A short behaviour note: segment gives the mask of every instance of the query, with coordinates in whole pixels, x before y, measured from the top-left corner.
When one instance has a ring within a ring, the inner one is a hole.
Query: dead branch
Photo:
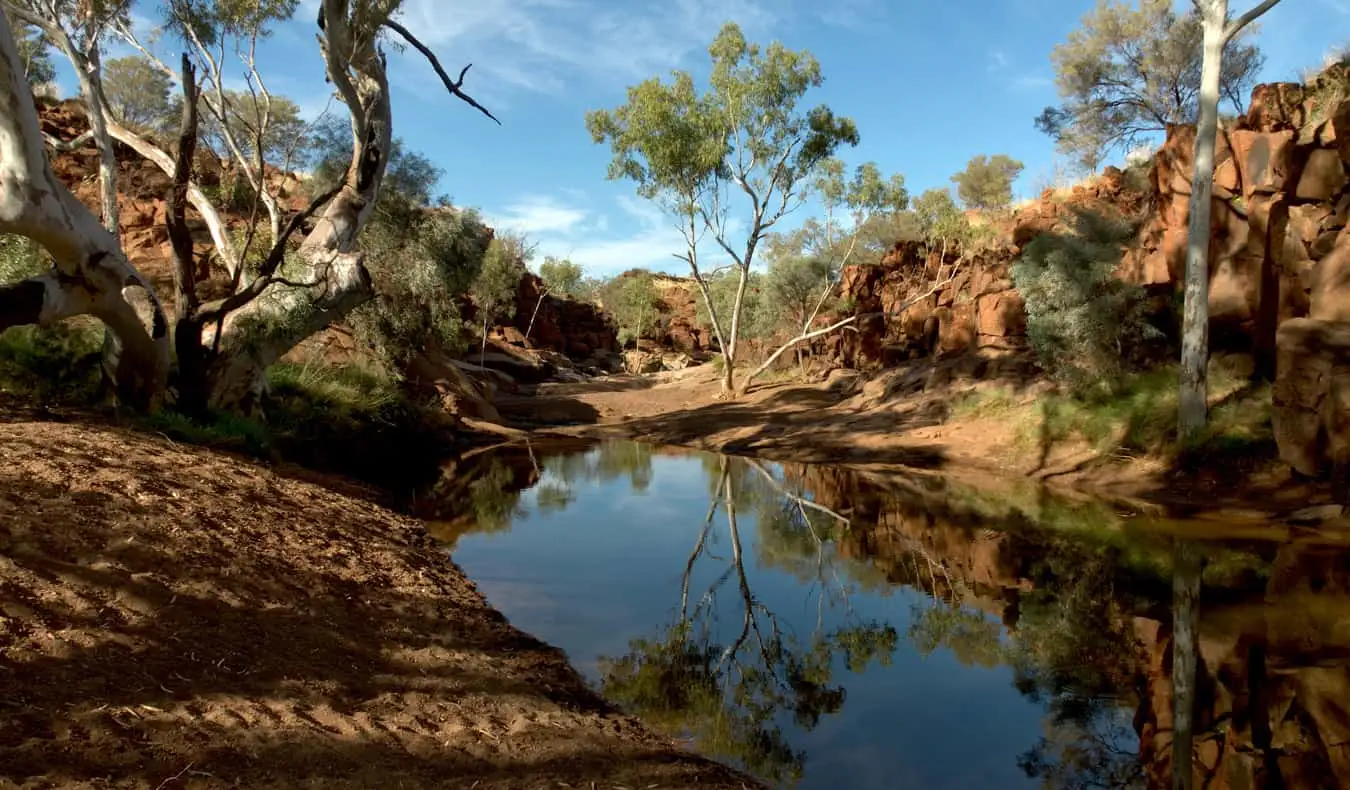
[[[197,112],[198,91],[195,80],[195,70],[186,52],[181,56],[182,88],[184,97],[172,183],[167,198],[166,226],[170,240],[177,305],[177,316],[180,321],[189,316],[195,311],[197,304],[193,266],[193,248],[191,235],[186,223],[186,207],[190,176],[196,148],[198,119]]]
[[[937,292],[954,281],[959,271],[959,265],[947,279],[936,283],[923,293],[908,300],[892,311],[877,311],[866,313],[860,313],[817,330],[802,333],[787,342],[777,350],[762,364],[744,380],[740,389],[742,393],[758,377],[770,368],[785,352],[798,344],[846,327],[862,319],[880,316],[893,316],[898,315]]]
[[[52,135],[44,133],[43,136],[46,143],[56,152],[68,152],[73,151],[91,142],[94,138],[94,134],[92,130],[88,130],[69,141],[62,141]]]
[[[469,104],[500,125],[501,121],[469,95],[461,89],[467,72],[472,64],[466,65],[460,72],[458,80],[452,81],[442,66],[434,52],[421,42],[405,27],[390,18],[383,23],[392,30],[396,32],[423,55],[429,62],[449,92]]]

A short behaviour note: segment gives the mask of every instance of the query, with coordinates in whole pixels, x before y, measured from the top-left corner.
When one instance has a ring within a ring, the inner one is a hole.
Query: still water
[[[1160,787],[1171,785],[1174,731],[1189,750],[1198,787],[1350,787],[1350,551],[1330,537],[1271,529],[1270,535],[1225,537],[1222,525],[1194,526],[1145,517],[1102,501],[1057,499],[1029,486],[957,483],[942,477],[762,463],[747,459],[615,441],[597,446],[527,447],[483,454],[452,472],[428,501],[465,503],[431,522],[462,568],[513,624],[561,648],[602,695],[695,750],[747,770],[773,786],[800,788]],[[1175,696],[1193,704],[1192,721],[1173,722]],[[1176,666],[1194,678],[1173,683],[1174,643],[1182,645]]]

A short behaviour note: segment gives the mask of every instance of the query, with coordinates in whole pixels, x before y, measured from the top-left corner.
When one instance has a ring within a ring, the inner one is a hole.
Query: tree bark
[[[241,263],[224,221],[214,205],[195,182],[188,181],[186,198],[206,224],[216,250],[232,280],[236,277]],[[109,134],[112,138],[131,148],[144,158],[156,165],[172,179],[175,173],[175,160],[170,154],[116,121],[109,119],[107,126]]]
[[[1205,428],[1207,413],[1207,376],[1209,323],[1208,316],[1208,251],[1210,240],[1212,193],[1224,31],[1228,0],[1205,0],[1201,7],[1203,26],[1203,55],[1193,179],[1189,210],[1188,242],[1185,275],[1181,367],[1179,377],[1178,437],[1184,442],[1195,437]]]
[[[157,296],[126,258],[113,234],[55,177],[46,154],[43,138],[20,56],[6,15],[0,15],[0,231],[25,236],[41,244],[55,259],[51,271],[0,289],[0,329],[23,324],[47,325],[75,315],[90,314],[101,319],[118,340],[119,350],[115,374],[119,397],[138,409],[153,409],[159,404],[167,383],[169,357],[167,320]],[[139,286],[146,291],[151,315],[148,329],[123,290]]]
[[[320,40],[328,76],[353,115],[356,146],[343,184],[289,264],[300,273],[285,272],[291,285],[275,284],[259,297],[227,316],[219,329],[205,327],[203,341],[219,345],[219,351],[209,376],[211,384],[210,406],[249,413],[258,407],[266,390],[266,370],[300,342],[342,318],[374,296],[371,280],[355,240],[373,213],[392,144],[392,117],[383,57],[377,48],[374,30],[352,30],[348,0],[322,0],[323,35]]]

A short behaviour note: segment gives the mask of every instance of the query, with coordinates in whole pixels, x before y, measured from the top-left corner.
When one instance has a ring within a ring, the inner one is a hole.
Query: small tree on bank
[[[526,272],[526,246],[522,237],[503,236],[493,239],[487,248],[480,271],[470,287],[469,293],[479,314],[481,325],[480,366],[484,361],[489,330],[492,323],[514,317],[516,308],[516,302],[521,280]]]
[[[619,328],[619,340],[622,348],[631,340],[636,347],[641,338],[656,329],[659,316],[660,300],[653,275],[646,271],[635,271],[610,281],[602,288],[605,308],[614,318]]]
[[[596,143],[608,142],[613,154],[608,177],[635,181],[640,195],[655,201],[676,218],[687,243],[685,253],[675,255],[690,264],[724,360],[722,394],[735,393],[734,374],[746,287],[758,247],[776,223],[804,202],[812,175],[842,145],[857,145],[856,126],[822,105],[805,112],[797,104],[808,90],[822,83],[819,64],[809,52],[789,50],[777,42],[764,48],[747,42],[737,24],[726,23],[708,49],[713,66],[707,91],[699,92],[690,74],[676,71],[671,85],[654,78],[629,89],[627,103],[611,111],[595,111],[587,114],[587,125]],[[739,283],[729,316],[719,312],[710,292],[708,275],[699,268],[698,244],[706,232],[727,257]],[[745,209],[736,218],[747,229],[741,238],[732,236],[731,205],[739,198]]]
[[[907,207],[909,198],[902,175],[896,174],[884,179],[876,163],[868,162],[857,167],[851,180],[845,180],[842,162],[832,158],[820,168],[815,187],[825,206],[825,218],[819,237],[821,248],[816,252],[817,260],[824,261],[825,275],[824,285],[810,310],[803,315],[798,333],[774,352],[742,382],[742,390],[768,370],[786,351],[848,325],[852,319],[847,319],[813,331],[816,319],[832,298],[842,276],[843,271],[853,257],[861,233],[877,217],[897,214]],[[836,215],[847,212],[848,224],[841,223]]]
[[[584,274],[582,267],[568,259],[562,259],[547,255],[540,265],[539,275],[540,285],[538,296],[524,335],[528,341],[543,300],[550,295],[571,297],[576,296],[582,282]]]

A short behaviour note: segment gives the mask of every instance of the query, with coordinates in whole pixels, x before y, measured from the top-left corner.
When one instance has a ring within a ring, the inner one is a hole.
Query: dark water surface
[[[1030,486],[958,484],[938,476],[866,473],[823,467],[762,462],[616,441],[602,445],[500,450],[477,457],[446,478],[431,500],[466,504],[466,512],[442,512],[432,526],[470,577],[515,625],[562,649],[603,695],[699,752],[749,770],[775,787],[888,788],[1146,787],[1171,785],[1174,728],[1190,749],[1197,787],[1350,787],[1350,555],[1342,539],[1279,528],[1236,536],[1221,523],[1165,523],[1103,502],[1055,499]],[[1176,695],[1193,703],[1191,721],[1172,726]],[[1183,646],[1177,668],[1194,676],[1173,684],[1175,642]]]

